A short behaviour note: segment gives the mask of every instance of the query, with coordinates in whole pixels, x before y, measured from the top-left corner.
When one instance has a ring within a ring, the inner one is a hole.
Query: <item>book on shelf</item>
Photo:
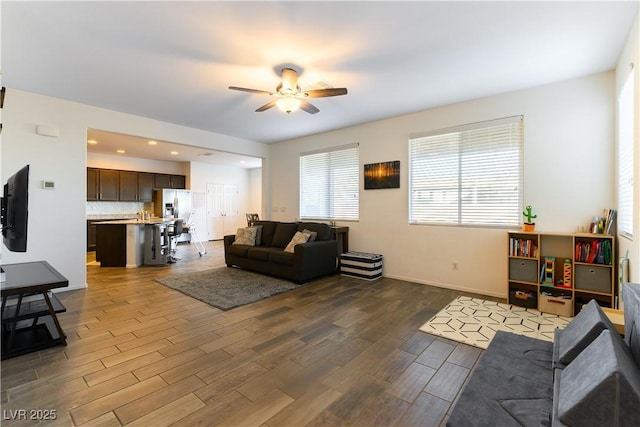
[[[536,241],[532,239],[526,239],[522,238],[510,237],[510,244],[509,255],[512,256],[525,257],[529,257],[534,258],[538,256],[538,249]]]
[[[598,264],[611,265],[612,259],[612,247],[610,239],[595,239],[588,241],[576,241],[574,257],[575,261],[594,264]]]
[[[616,210],[614,209],[606,209],[605,212],[605,216],[604,233],[607,234],[611,235],[614,229],[613,226],[616,220]]]

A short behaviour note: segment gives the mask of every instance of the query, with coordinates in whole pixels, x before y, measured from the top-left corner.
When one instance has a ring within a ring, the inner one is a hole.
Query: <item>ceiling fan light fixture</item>
[[[295,111],[299,108],[301,104],[301,100],[293,97],[284,97],[277,100],[276,103],[277,107],[282,111],[288,114]]]
[[[327,84],[325,85],[330,87],[324,87],[302,91],[298,84],[297,73],[294,69],[288,68],[282,68],[282,80],[276,88],[276,92],[233,86],[229,86],[229,89],[234,90],[277,97],[278,98],[265,104],[255,110],[255,112],[263,112],[277,106],[282,111],[288,114],[300,109],[310,114],[315,114],[319,112],[319,109],[304,99],[309,98],[318,98],[338,96],[347,94],[347,88],[334,88]]]
[[[282,71],[282,81],[280,86],[278,89],[281,93],[286,94],[293,94],[297,93],[300,89],[297,83],[297,72],[290,68],[283,68]]]

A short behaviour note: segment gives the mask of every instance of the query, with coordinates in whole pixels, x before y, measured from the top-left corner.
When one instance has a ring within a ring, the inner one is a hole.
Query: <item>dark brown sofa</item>
[[[235,244],[236,235],[228,235],[224,237],[225,260],[228,267],[236,266],[257,272],[290,280],[300,284],[318,277],[335,273],[337,266],[338,246],[337,241],[332,239],[331,227],[327,224],[312,222],[292,222],[258,221],[252,225],[260,227],[260,242],[254,246]],[[296,245],[293,253],[283,251],[297,232],[306,230],[315,233],[315,240]]]

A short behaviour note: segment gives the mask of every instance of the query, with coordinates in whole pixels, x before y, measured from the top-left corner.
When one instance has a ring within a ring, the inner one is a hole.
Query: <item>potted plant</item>
[[[537,218],[537,215],[533,214],[532,211],[532,207],[533,206],[529,205],[525,207],[525,211],[522,213],[525,218],[526,216],[526,220],[523,225],[523,231],[528,232],[533,232],[535,229],[535,223],[531,221],[536,218]]]

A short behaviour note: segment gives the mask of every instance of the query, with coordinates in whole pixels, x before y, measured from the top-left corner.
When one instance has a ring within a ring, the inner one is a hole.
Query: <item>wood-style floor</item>
[[[94,263],[87,262],[87,289],[56,294],[69,311],[58,316],[69,340],[67,345],[2,361],[2,426],[34,425],[37,421],[20,419],[23,409],[27,417],[55,413],[56,419],[43,425],[80,426],[296,426],[441,426],[482,350],[423,333],[417,328],[453,299],[459,292],[386,278],[370,282],[335,275],[317,280],[296,290],[229,311],[222,311],[155,282],[154,278],[224,265],[222,242],[209,242],[203,257],[189,243],[178,246],[182,260],[173,265],[133,269],[100,267]]]

